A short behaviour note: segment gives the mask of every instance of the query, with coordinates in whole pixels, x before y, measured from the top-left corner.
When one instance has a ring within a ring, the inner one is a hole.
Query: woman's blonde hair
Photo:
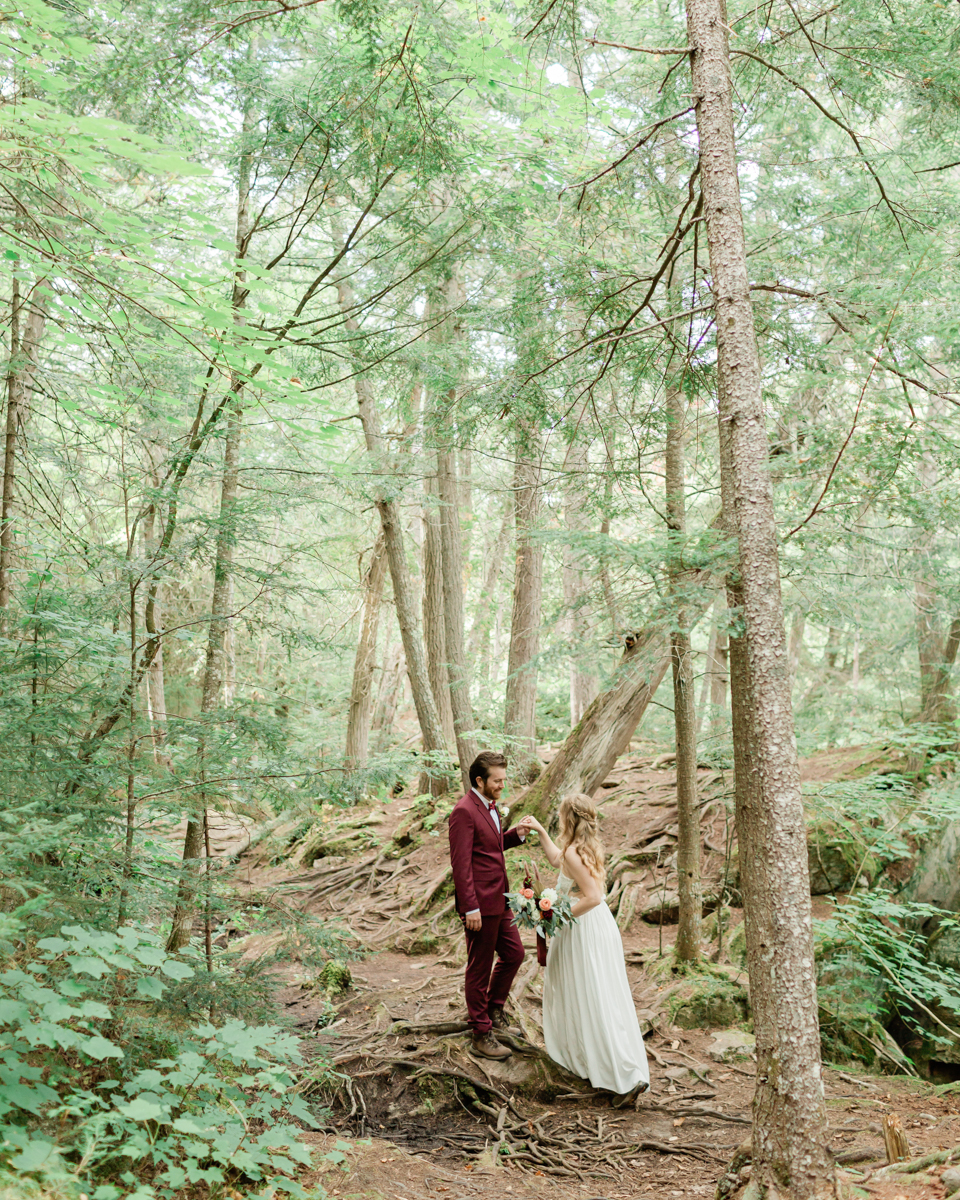
[[[603,885],[605,877],[604,863],[605,857],[604,849],[598,835],[598,816],[596,806],[591,798],[585,794],[579,793],[566,796],[561,802],[559,810],[559,842],[562,856],[572,845],[591,873]]]

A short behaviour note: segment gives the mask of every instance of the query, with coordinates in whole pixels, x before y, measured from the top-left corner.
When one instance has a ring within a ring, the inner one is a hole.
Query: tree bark
[[[170,766],[170,760],[165,750],[167,717],[162,647],[154,657],[146,674],[146,690],[147,710],[150,726],[154,760],[159,764]],[[151,562],[156,563],[157,557],[156,524],[156,504],[150,503],[142,524],[142,534],[145,557]],[[152,639],[158,637],[162,618],[162,590],[158,579],[153,595],[153,603],[145,607],[145,630]],[[159,488],[159,479],[153,474],[153,486]]]
[[[508,749],[514,759],[514,774],[522,778],[529,772],[540,769],[536,753],[536,713],[537,663],[542,604],[543,550],[536,540],[542,500],[541,486],[540,447],[532,431],[521,428],[518,432],[514,479],[514,502],[516,537],[516,558],[504,720]]]
[[[960,617],[955,617],[952,621],[937,665],[936,676],[929,689],[924,706],[921,711],[920,721],[942,723],[955,719],[955,709],[950,691],[952,669],[956,661],[960,640]]]
[[[741,876],[757,871],[744,898],[761,938],[750,963],[751,996],[770,1003],[774,1020],[757,1043],[757,1087],[754,1103],[752,1187],[804,1200],[818,1200],[838,1194],[835,1168],[829,1150],[821,1069],[805,831],[792,714],[768,445],[764,421],[760,364],[750,296],[737,168],[726,18],[722,0],[685,0],[699,143],[700,177],[709,250],[717,334],[720,430],[729,429],[730,455],[720,463],[731,495],[741,577],[743,634],[749,670],[751,750],[755,758],[758,802],[747,855],[741,845]]]
[[[526,813],[531,813],[546,824],[558,799],[564,795],[577,792],[592,794],[604,780],[620,755],[628,749],[630,740],[648,705],[670,667],[669,620],[663,617],[629,638],[612,685],[597,697],[539,778],[519,797],[510,810],[511,822]]]
[[[716,612],[714,611],[705,659],[705,665],[702,675],[699,700],[697,708],[696,736],[699,744],[705,716],[709,712],[712,675],[712,664],[715,656],[718,630],[718,624]]]
[[[437,478],[435,474],[429,474],[425,480],[425,503],[423,509],[423,560],[424,564],[423,615],[424,638],[428,671],[432,692],[439,714],[448,747],[456,744],[447,665],[445,631],[443,611],[443,563]]]
[[[387,568],[384,539],[381,531],[376,541],[364,581],[364,596],[359,639],[355,659],[347,724],[345,748],[345,765],[348,770],[353,771],[363,768],[367,762],[372,706],[372,684],[376,660],[377,634]]]
[[[728,618],[726,612],[722,609],[717,613],[718,629],[711,669],[711,689],[710,693],[711,709],[710,731],[712,737],[719,738],[724,732],[726,725],[727,693],[730,676],[729,659],[729,637],[726,628],[722,627]]]
[[[242,417],[243,378],[236,370],[231,375],[231,402],[227,414],[212,595],[201,699],[201,726],[197,748],[198,782],[184,837],[181,874],[166,951],[174,954],[189,942],[193,925],[207,817],[206,764],[206,731],[203,724],[220,705],[226,673],[226,638],[231,609],[232,573],[237,535],[237,505]],[[246,270],[240,265],[248,254],[250,235],[249,204],[253,158],[249,142],[254,125],[252,101],[246,97],[244,105],[239,159],[235,248],[236,260],[231,306],[236,331],[245,325]],[[253,56],[253,42],[247,52]]]
[[[570,725],[575,727],[599,692],[599,680],[595,669],[590,667],[586,646],[589,630],[585,596],[589,589],[588,578],[581,565],[581,552],[576,543],[578,535],[586,532],[589,527],[584,511],[584,476],[588,463],[586,446],[575,437],[567,452],[564,463],[564,483],[565,489],[564,522],[569,541],[563,548],[563,592],[566,631],[569,637],[570,653],[569,675],[570,679]]]
[[[429,790],[439,795],[446,790],[447,777],[441,769],[446,762],[448,754],[440,717],[432,692],[418,610],[420,606],[407,560],[399,504],[381,487],[374,499],[382,528],[396,611],[413,699],[421,731],[426,768],[419,784],[421,791]],[[386,447],[369,378],[361,372],[358,366],[354,384],[367,452],[381,460]],[[357,331],[359,326],[353,313],[355,294],[347,278],[337,282],[339,304],[345,315],[344,328],[349,332]]]
[[[465,650],[462,541],[459,517],[459,492],[453,448],[447,445],[438,452],[438,481],[441,502],[440,523],[443,569],[442,573],[445,651],[458,758],[465,791],[470,789],[469,767],[477,755],[478,747],[472,733],[475,723],[470,701],[469,682]]]
[[[696,719],[692,654],[684,594],[687,582],[682,560],[685,531],[684,458],[683,443],[685,428],[684,396],[679,389],[668,382],[666,393],[667,428],[665,462],[666,514],[669,540],[667,558],[670,591],[676,606],[670,640],[674,701],[678,827],[677,861],[679,914],[674,956],[678,963],[696,963],[701,957],[702,915],[702,889],[700,867],[701,836],[698,804]]]
[[[375,752],[380,753],[387,751],[402,687],[404,658],[402,645],[392,645],[386,650],[379,694],[373,720],[372,732],[376,735],[375,742]]]
[[[475,664],[475,677],[487,680],[489,676],[489,643],[495,593],[502,570],[504,557],[509,539],[512,512],[508,511],[504,515],[500,528],[485,558],[486,569],[480,595],[477,603],[476,616],[469,636],[467,652],[469,661]]]
[[[7,373],[7,392],[2,489],[0,506],[0,620],[5,621],[12,594],[12,573],[15,551],[16,450],[25,414],[29,407],[37,364],[40,343],[44,334],[49,293],[47,279],[41,279],[35,284],[26,298],[22,297],[19,278],[13,273],[10,324],[10,357]]]
[[[464,300],[463,286],[458,272],[455,268],[446,280],[443,289],[444,319],[435,332],[435,339],[443,342],[448,362],[454,365],[446,370],[447,386],[443,387],[441,404],[446,407],[437,410],[437,490],[440,503],[438,512],[442,567],[441,574],[445,660],[457,753],[465,791],[470,789],[469,767],[477,753],[477,744],[472,734],[475,723],[471,705],[464,637],[464,579],[463,540],[460,519],[462,491],[457,472],[457,459],[453,433],[453,424],[464,336],[460,315]]]

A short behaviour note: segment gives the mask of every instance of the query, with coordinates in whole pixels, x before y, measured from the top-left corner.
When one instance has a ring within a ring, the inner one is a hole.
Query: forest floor
[[[302,1087],[329,1113],[322,1131],[304,1135],[320,1152],[308,1183],[321,1181],[331,1196],[387,1200],[520,1198],[547,1193],[567,1200],[712,1196],[735,1150],[749,1134],[754,1067],[744,1024],[732,1020],[712,1028],[680,1028],[670,1017],[692,983],[670,971],[672,940],[669,880],[675,832],[674,771],[663,758],[623,758],[598,792],[610,864],[626,865],[611,893],[619,902],[627,968],[650,1059],[651,1090],[624,1105],[551,1065],[543,1049],[540,1015],[542,978],[529,933],[523,936],[528,949],[508,1011],[518,1027],[514,1056],[502,1065],[472,1058],[464,1025],[462,936],[450,906],[445,821],[432,830],[419,824],[408,795],[331,816],[325,844],[336,851],[303,865],[304,847],[318,836],[282,827],[248,848],[250,830],[228,820],[213,831],[216,851],[239,860],[241,886],[253,900],[296,907],[336,921],[354,936],[362,957],[350,964],[352,984],[332,1000],[318,986],[316,975],[295,961],[284,966],[282,1000],[310,1061],[331,1060],[340,1079],[307,1069]],[[888,1113],[898,1113],[915,1156],[960,1145],[960,1101],[911,1076],[872,1075],[848,1065],[824,1069],[832,1142],[854,1195],[917,1200],[944,1196],[940,1165],[910,1175],[876,1176],[885,1159],[879,1121]],[[702,769],[705,894],[716,890],[730,867],[728,816],[722,800],[732,783],[728,775]],[[805,779],[828,780],[876,768],[877,751],[843,750],[805,760]],[[746,973],[717,943],[713,918],[713,978],[746,989]],[[508,853],[512,881],[540,851]],[[243,945],[255,957],[269,939],[252,937]],[[741,920],[739,911],[723,909],[727,933]]]

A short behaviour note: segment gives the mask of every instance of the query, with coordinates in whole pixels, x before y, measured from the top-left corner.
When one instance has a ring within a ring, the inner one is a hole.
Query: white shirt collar
[[[496,801],[491,801],[478,791],[477,787],[472,787],[471,790],[489,809],[491,806],[496,804]]]

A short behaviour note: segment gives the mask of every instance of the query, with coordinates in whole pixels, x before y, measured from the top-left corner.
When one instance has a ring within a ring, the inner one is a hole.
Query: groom
[[[475,1053],[491,1059],[506,1059],[512,1052],[498,1042],[492,1030],[509,1028],[503,1010],[513,980],[524,957],[524,949],[504,897],[509,888],[503,850],[515,847],[525,840],[525,829],[503,830],[497,803],[505,784],[507,760],[501,753],[482,751],[470,767],[471,790],[458,801],[449,818],[450,853],[458,913],[464,925],[467,947],[465,990],[468,1019],[473,1031],[472,1048]],[[495,954],[499,960],[491,975]]]

